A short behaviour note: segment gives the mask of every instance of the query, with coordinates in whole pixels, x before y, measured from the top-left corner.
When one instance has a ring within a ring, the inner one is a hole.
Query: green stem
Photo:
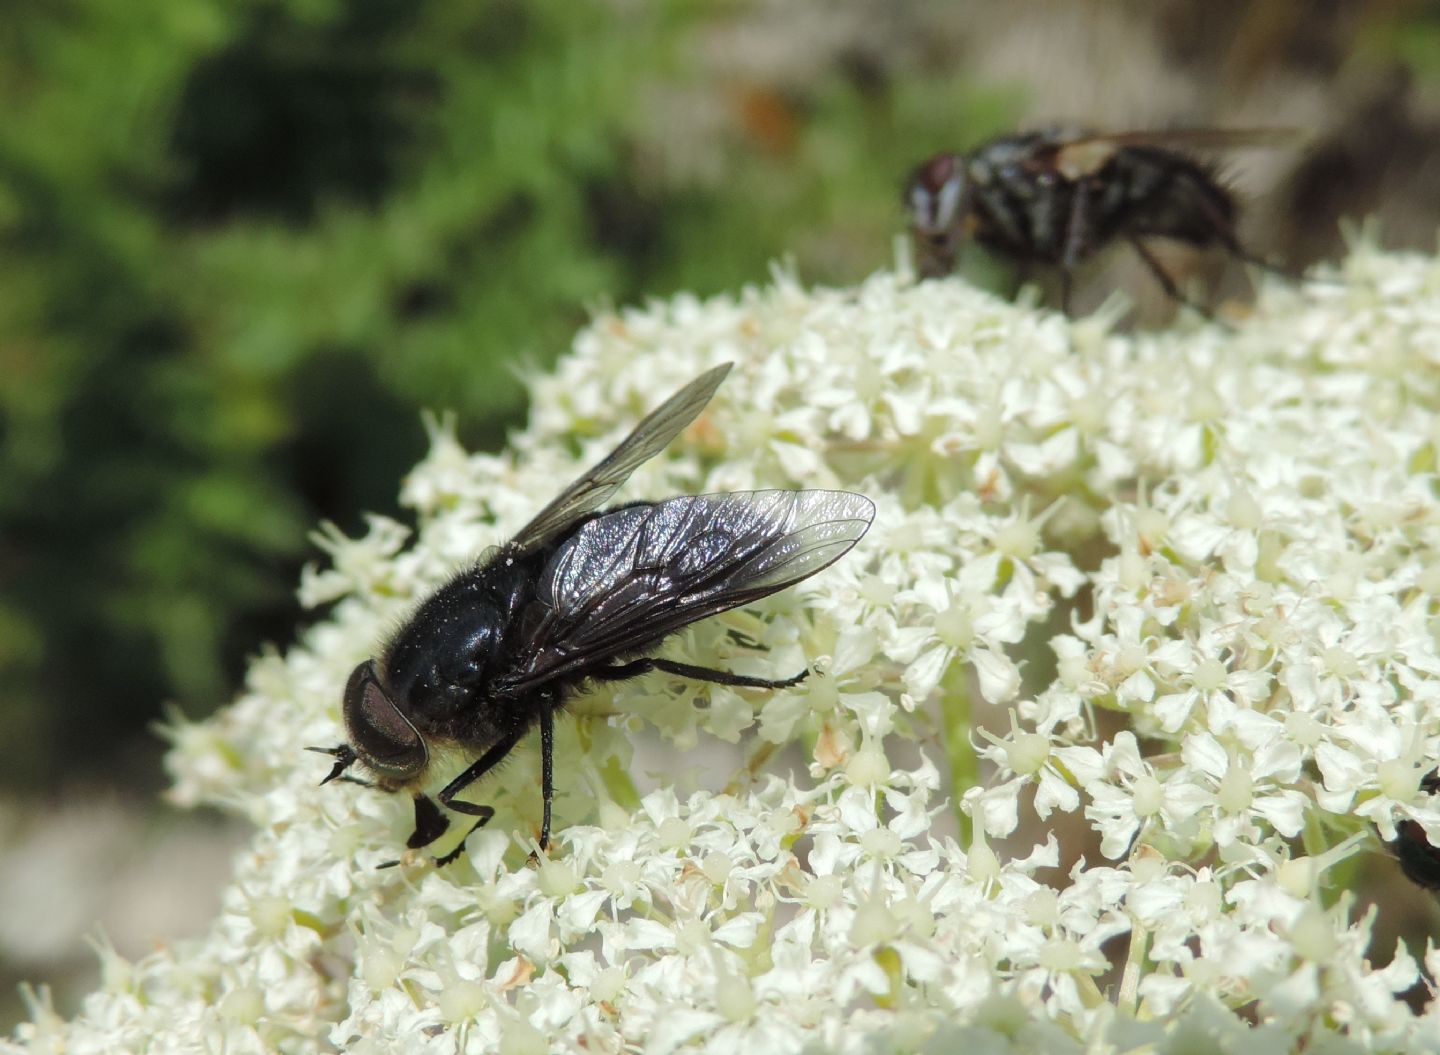
[[[979,761],[971,742],[971,698],[967,664],[953,662],[942,680],[941,689],[942,736],[951,771],[953,801],[961,833],[961,845],[968,845],[973,835],[970,818],[959,810],[959,803],[964,792],[979,782]]]
[[[1148,942],[1148,930],[1132,916],[1132,928],[1126,962],[1122,975],[1120,988],[1117,997],[1117,1007],[1123,1013],[1133,1018],[1136,1014],[1138,1006],[1138,988],[1142,973]]]

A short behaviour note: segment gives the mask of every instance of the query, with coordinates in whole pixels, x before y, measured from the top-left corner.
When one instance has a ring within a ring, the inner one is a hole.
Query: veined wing
[[[847,492],[772,490],[674,498],[648,505],[621,508],[587,522],[558,548],[540,576],[535,606],[520,633],[526,644],[521,665],[499,683],[508,692],[520,693],[552,679],[653,644],[689,623],[751,602],[804,580],[840,558],[862,537],[874,518],[874,506],[867,497]]]
[[[704,373],[672,396],[644,419],[608,456],[571,484],[515,535],[505,548],[512,552],[525,553],[553,539],[577,520],[603,505],[640,465],[654,457],[670,444],[681,431],[694,420],[710,401],[733,365],[725,363]]]
[[[1119,150],[1134,147],[1151,147],[1186,152],[1202,153],[1250,148],[1296,146],[1304,137],[1298,129],[1275,128],[1222,129],[1193,128],[1186,129],[1110,132],[1084,132],[1056,140],[1053,166],[1070,180],[1097,173]]]
[[[1305,134],[1301,129],[1273,127],[1269,128],[1197,128],[1138,130],[1114,132],[1085,131],[1060,141],[1061,147],[1097,144],[1110,144],[1116,146],[1152,146],[1166,148],[1200,150],[1228,150],[1249,148],[1293,146],[1303,140]]]

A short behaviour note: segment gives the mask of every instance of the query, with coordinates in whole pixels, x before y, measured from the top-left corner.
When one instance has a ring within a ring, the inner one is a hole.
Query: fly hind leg
[[[1131,236],[1129,242],[1139,257],[1167,295],[1177,303],[1190,308],[1209,320],[1214,321],[1214,315],[1208,308],[1184,295],[1172,277],[1140,238]]]
[[[1222,243],[1227,251],[1231,256],[1245,264],[1255,267],[1291,282],[1295,281],[1296,276],[1286,269],[1248,251],[1233,234],[1227,233],[1222,238]]]
[[[1235,232],[1233,222],[1206,197],[1202,195],[1197,197],[1198,206],[1211,226],[1215,238],[1230,256],[1244,264],[1254,267],[1292,283],[1299,281],[1304,277],[1249,251],[1241,242]],[[1317,281],[1323,284],[1331,284],[1326,280],[1312,278],[1308,281]]]
[[[792,677],[781,679],[769,679],[742,675],[661,658],[647,657],[624,664],[601,668],[592,672],[591,676],[599,680],[614,681],[631,679],[656,670],[697,681],[736,687],[775,689],[793,687],[806,679],[810,671],[804,670]]]

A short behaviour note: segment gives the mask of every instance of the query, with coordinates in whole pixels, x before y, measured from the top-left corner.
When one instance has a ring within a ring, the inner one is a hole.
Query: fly
[[[777,689],[801,683],[808,671],[777,679],[754,677],[646,655],[668,635],[706,617],[756,601],[814,575],[848,552],[872,524],[875,506],[860,494],[827,490],[763,490],[668,498],[601,509],[637,467],[660,453],[707,405],[732,366],[726,363],[701,375],[654,410],[609,455],[565,489],[512,538],[426,598],[377,655],[355,667],[343,694],[346,743],[322,751],[336,760],[324,783],[341,778],[413,796],[416,826],[406,845],[415,850],[431,844],[450,827],[443,808],[476,817],[471,833],[491,820],[493,809],[457,797],[501,762],[535,726],[540,730],[543,818],[538,845],[548,847],[554,786],[553,747],[555,716],[586,682],[623,681],[654,671],[725,686]],[[475,760],[432,799],[425,792],[433,756],[456,747]],[[464,841],[436,862],[442,866],[459,857]],[[357,763],[369,780],[347,773]]]
[[[1207,309],[1187,299],[1145,241],[1152,237],[1168,238],[1199,248],[1219,247],[1238,259],[1276,272],[1277,268],[1247,251],[1236,234],[1238,208],[1234,196],[1221,182],[1213,167],[1192,156],[1191,151],[1272,145],[1292,134],[1278,130],[1202,130],[1110,133],[1054,129],[991,139],[967,154],[947,152],[934,155],[912,171],[903,193],[921,276],[940,277],[953,271],[962,244],[970,239],[1025,266],[1042,265],[1060,269],[1062,310],[1069,310],[1072,274],[1079,265],[1113,242],[1128,242],[1169,297],[1208,316]]]

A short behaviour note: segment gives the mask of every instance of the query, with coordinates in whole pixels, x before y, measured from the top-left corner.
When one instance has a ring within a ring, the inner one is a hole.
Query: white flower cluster
[[[404,485],[419,531],[377,518],[363,539],[324,535],[329,567],[305,576],[304,600],[333,606],[290,652],[257,660],[242,699],[211,721],[174,728],[175,799],[238,810],[258,829],[209,934],[130,963],[105,950],[105,982],[70,1022],[43,1001],[4,1052],[680,1052],[1440,1052],[1439,950],[1371,945],[1392,899],[1367,907],[1346,889],[1362,871],[1400,873],[1384,856],[1399,830],[1440,847],[1440,800],[1421,785],[1440,753],[1440,263],[1358,249],[1329,285],[1270,286],[1247,319],[1131,336],[1000,301],[962,285],[881,273],[856,289],[806,291],[787,277],[735,299],[677,300],[596,320],[552,376],[533,378],[534,421],[504,456],[470,455],[437,423],[431,453]],[[415,855],[389,869],[412,825],[409,801],[349,785],[315,786],[327,764],[301,748],[336,744],[345,677],[412,605],[456,567],[509,534],[670,391],[724,360],[738,364],[701,420],[630,481],[628,497],[765,487],[842,486],[875,499],[876,525],[850,556],[796,589],[676,635],[666,654],[752,674],[820,673],[778,693],[699,687],[657,674],[582,696],[557,730],[557,837],[549,855],[529,864],[540,807],[537,748],[529,743],[474,794],[499,812],[449,868]],[[726,739],[748,752],[740,773],[666,773],[650,791],[631,773],[635,740],[657,735],[673,749]]]

